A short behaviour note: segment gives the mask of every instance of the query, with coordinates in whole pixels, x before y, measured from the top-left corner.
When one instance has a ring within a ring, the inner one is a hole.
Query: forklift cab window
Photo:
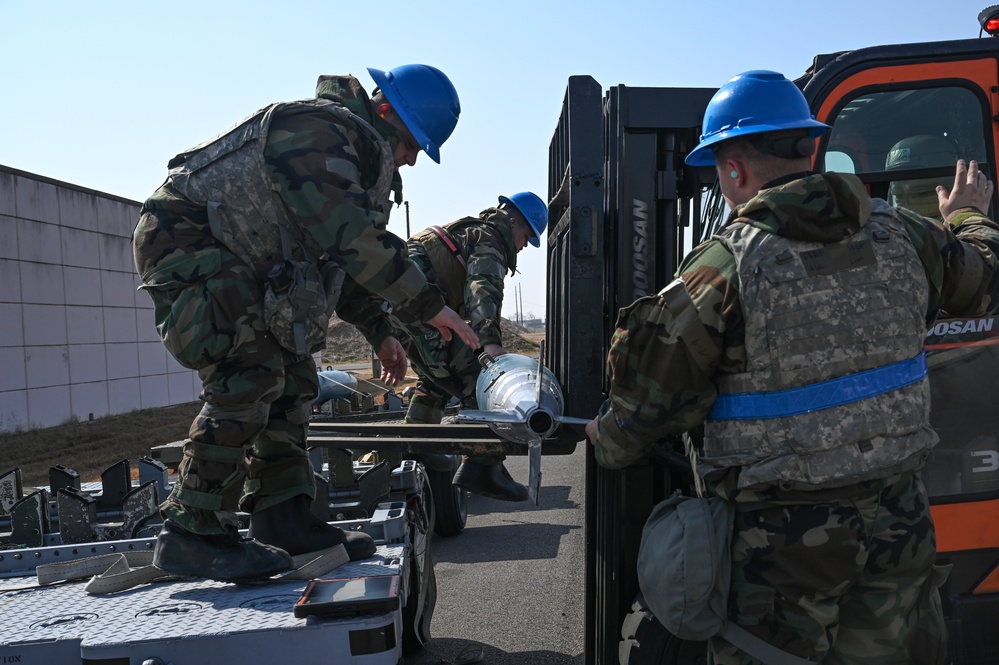
[[[968,87],[949,84],[936,87],[884,90],[861,94],[846,101],[828,122],[832,124],[821,169],[855,174],[869,187],[871,194],[929,217],[939,217],[935,187],[939,184],[952,187],[957,158],[974,159],[989,173],[986,139],[992,136],[991,117],[984,98]],[[921,475],[933,503],[987,498],[999,494],[999,411],[988,401],[991,383],[999,368],[999,316],[976,319],[952,319],[944,312],[932,325],[926,340],[931,390],[931,424],[941,439]]]
[[[958,158],[973,159],[982,164],[987,164],[985,137],[991,135],[985,101],[969,88],[955,85],[943,85],[936,87],[870,92],[850,99],[843,104],[831,122],[832,126],[824,159],[824,170],[857,174],[870,188],[872,195],[929,217],[939,217],[935,189],[937,185],[952,186],[955,163]]]

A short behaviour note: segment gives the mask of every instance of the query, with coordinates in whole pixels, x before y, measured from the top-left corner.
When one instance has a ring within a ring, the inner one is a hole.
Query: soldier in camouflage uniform
[[[498,200],[499,205],[482,211],[477,217],[467,217],[440,227],[432,226],[414,235],[408,242],[409,255],[443,296],[448,305],[469,321],[481,343],[481,351],[456,338],[446,340],[433,328],[416,321],[407,322],[391,313],[381,324],[393,326],[393,335],[400,339],[419,378],[406,415],[406,423],[436,424],[441,422],[446,404],[455,396],[464,407],[476,408],[476,382],[482,367],[478,360],[480,351],[495,357],[505,353],[500,325],[505,275],[516,271],[517,253],[529,243],[538,248],[539,236],[547,226],[547,206],[532,192],[520,192]],[[509,501],[522,501],[528,498],[527,488],[513,479],[503,464],[503,456],[474,455],[464,457],[451,482],[473,493]],[[438,471],[448,470],[449,456],[413,456]]]
[[[942,309],[955,316],[982,316],[999,306],[999,226],[985,217],[994,187],[973,162],[958,161],[953,189],[937,188],[942,224],[869,197],[859,178],[845,174],[808,172],[815,139],[829,128],[815,121],[800,90],[778,73],[755,71],[732,78],[707,105],[701,142],[685,161],[692,166],[714,165],[731,214],[724,229],[685,258],[675,281],[658,295],[643,298],[621,311],[609,356],[610,398],[587,428],[599,464],[620,469],[644,457],[665,436],[689,432],[687,445],[701,490],[737,503],[729,618],[761,639],[797,657],[828,664],[942,664],[946,658],[946,634],[938,590],[947,573],[935,565],[935,539],[927,495],[917,473],[938,439],[930,426],[927,375],[923,344],[928,326]],[[710,640],[711,659],[717,665],[756,664],[762,662],[717,636]]]
[[[404,242],[386,230],[391,190],[399,191],[398,167],[414,164],[420,149],[439,162],[439,147],[453,131],[460,109],[456,92],[444,73],[424,65],[405,65],[389,71],[368,70],[379,87],[371,98],[353,76],[320,76],[316,99],[270,105],[238,124],[234,129],[172,159],[167,180],[144,204],[133,237],[136,266],[145,290],[153,298],[156,327],[170,353],[183,365],[200,372],[204,407],[191,426],[176,484],[160,508],[165,524],[157,540],[154,563],[169,572],[228,581],[260,578],[290,567],[290,555],[344,545],[352,559],[366,558],[376,551],[371,537],[359,532],[347,533],[313,516],[309,505],[315,496],[314,473],[305,448],[310,404],[318,393],[318,377],[311,354],[324,347],[329,318],[338,304],[340,290],[364,289],[388,300],[402,320],[426,322],[446,338],[453,332],[471,346],[479,343],[470,327],[449,307],[405,253]],[[398,381],[406,370],[405,352],[393,337],[374,341],[388,381]],[[236,506],[251,514],[248,538],[239,538]]]
[[[927,168],[949,166],[961,157],[958,147],[950,137],[933,135],[917,135],[900,140],[890,149],[886,158],[884,170],[888,172],[904,169]],[[941,220],[937,206],[936,187],[949,184],[945,178],[922,178],[890,182],[886,199],[894,206],[907,208],[923,216]]]

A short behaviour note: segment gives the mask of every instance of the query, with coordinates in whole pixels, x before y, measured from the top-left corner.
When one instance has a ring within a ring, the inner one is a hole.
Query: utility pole
[[[519,325],[523,326],[524,320],[523,313],[522,290],[522,284],[518,284],[518,321]]]
[[[407,199],[404,203],[406,212],[406,241],[411,237],[410,226],[409,203]]]

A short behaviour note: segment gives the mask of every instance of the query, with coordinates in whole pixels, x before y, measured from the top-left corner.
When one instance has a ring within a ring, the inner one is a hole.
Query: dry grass
[[[134,471],[140,458],[148,455],[152,447],[185,438],[191,423],[201,407],[200,401],[169,407],[137,411],[127,414],[100,418],[93,421],[70,423],[55,427],[10,433],[0,433],[0,473],[20,467],[25,487],[48,485],[48,469],[57,464],[76,470],[83,482],[97,481],[104,470],[123,459],[129,459]]]

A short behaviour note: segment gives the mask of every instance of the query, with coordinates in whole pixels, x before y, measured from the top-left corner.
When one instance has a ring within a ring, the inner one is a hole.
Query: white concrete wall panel
[[[107,385],[105,381],[90,383],[74,383],[70,385],[70,397],[73,416],[82,421],[88,420],[92,417],[97,418],[109,414],[109,402]],[[108,460],[108,464],[113,463],[118,460]]]
[[[115,415],[127,413],[141,408],[139,398],[141,389],[139,377],[112,380],[108,381],[108,391],[109,413]]]
[[[63,268],[65,284],[66,300],[67,305],[73,305],[101,307],[103,304],[101,278],[101,271],[94,269],[71,267],[67,266]]]
[[[140,381],[141,403],[140,408],[145,409],[162,407],[170,405],[169,392],[169,384],[164,375],[157,376],[144,376],[140,377]]]
[[[28,389],[62,386],[67,386],[69,382],[69,359],[68,346],[26,346],[24,354],[27,383]]]
[[[79,420],[195,401],[201,388],[197,373],[180,366],[165,350],[154,327],[152,302],[147,293],[139,292],[130,242],[140,203],[0,166],[0,368],[0,431],[54,426],[75,418]]]
[[[104,269],[101,274],[102,301],[105,306],[122,307],[134,311],[133,281],[131,273],[115,272]]]
[[[28,427],[33,428],[40,428],[51,427],[66,423],[71,419],[70,400],[70,390],[68,384],[43,388],[27,390],[28,412],[29,420]]]
[[[23,347],[24,343],[23,322],[21,309],[23,307],[17,303],[4,303],[0,302],[0,347]]]
[[[63,266],[75,266],[94,269],[100,269],[99,243],[100,235],[93,231],[76,229],[71,227],[63,226],[60,229],[60,235],[62,262]]]
[[[105,234],[99,234],[99,243],[100,267],[107,271],[116,271],[131,274],[135,274],[135,266],[129,237],[118,237]]]
[[[17,220],[14,216],[0,215],[0,258],[9,259],[18,259],[17,234]],[[3,192],[0,190],[0,206],[3,206]],[[0,172],[0,176],[5,175]]]
[[[139,360],[138,343],[128,343],[108,344],[106,350],[107,372],[109,381],[124,379],[135,378],[139,376]],[[135,399],[137,404],[138,397],[137,393]]]
[[[17,219],[18,258],[23,261],[61,265],[62,259],[60,232],[60,227],[56,224],[40,223],[22,217]]]
[[[104,234],[121,238],[130,239],[139,216],[138,212],[139,206],[131,205],[118,200],[100,197],[97,201],[98,219],[98,230]]]
[[[154,375],[155,376],[165,376],[167,373],[167,356],[169,355],[164,346],[161,342],[140,342],[138,346],[139,348],[139,375],[143,377]]]
[[[0,374],[0,391],[22,391],[27,388],[25,350],[24,346],[0,347],[0,366],[3,370]]]
[[[0,302],[17,303],[21,303],[20,264],[17,260],[0,259]]]
[[[29,304],[22,304],[21,312],[25,346],[60,345],[65,346],[68,342],[68,326],[66,316],[66,309],[64,305],[51,305]]]
[[[62,305],[66,304],[64,269],[62,265],[54,264],[27,262],[20,262],[21,301],[25,303]]]
[[[14,174],[5,172],[0,172],[0,215],[11,216],[16,215],[15,185],[17,178]]]
[[[105,344],[72,344],[68,346],[69,356],[70,384],[105,382],[108,377]],[[106,395],[106,388],[102,390]]]
[[[103,310],[99,307],[87,306],[66,306],[66,312],[68,340],[69,344],[102,344],[101,358],[104,358],[103,346],[105,338]]]
[[[98,216],[99,212],[98,199],[92,194],[64,187],[59,187],[58,191],[60,211],[60,224],[66,228],[95,233],[99,231]]]
[[[66,309],[64,305],[46,305],[24,304],[22,308],[25,341],[27,345],[37,346],[44,345],[64,345],[68,343],[68,336],[66,314]]]
[[[58,186],[52,183],[23,177],[19,177],[15,184],[15,215],[21,219],[57,225],[60,221],[58,191]]]
[[[135,342],[137,338],[136,312],[133,308],[115,307],[104,307],[104,319],[106,343]]]
[[[156,328],[154,312],[151,308],[149,309],[140,309],[136,311],[137,329],[137,334],[139,342],[156,342],[162,345],[162,341]],[[149,298],[143,292],[142,297]]]

